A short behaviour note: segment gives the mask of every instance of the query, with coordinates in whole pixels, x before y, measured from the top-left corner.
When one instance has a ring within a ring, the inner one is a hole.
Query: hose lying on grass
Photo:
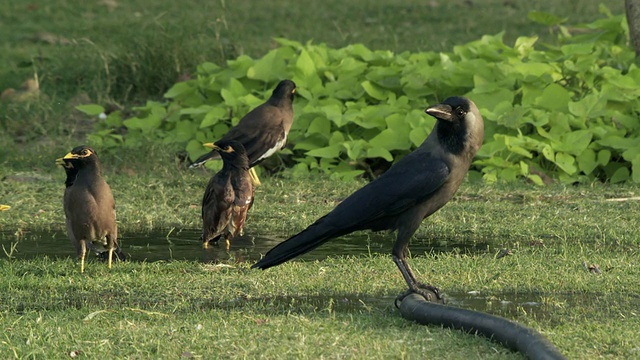
[[[544,336],[534,330],[501,317],[476,311],[429,302],[419,295],[412,293],[396,303],[404,319],[412,320],[424,325],[431,324],[460,330],[471,333],[477,333],[485,336],[523,354],[529,359],[566,359]]]

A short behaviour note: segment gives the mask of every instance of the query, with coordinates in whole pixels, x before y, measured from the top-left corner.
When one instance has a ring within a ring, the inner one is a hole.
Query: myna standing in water
[[[288,135],[293,122],[293,102],[296,86],[292,80],[283,80],[277,86],[268,100],[245,115],[236,126],[229,130],[218,142],[233,140],[240,142],[245,149],[249,160],[249,167],[251,168],[281,149],[286,145]],[[198,158],[190,167],[200,166],[210,159],[216,159],[220,158],[219,152],[214,150]],[[255,184],[260,185],[259,179],[252,168],[251,175]]]
[[[400,160],[382,175],[345,199],[330,212],[303,231],[274,247],[252,267],[264,269],[277,265],[312,250],[329,240],[359,230],[398,230],[397,238],[392,250],[393,259],[409,287],[409,291],[419,293],[428,300],[442,300],[437,288],[418,282],[406,259],[410,240],[422,221],[446,204],[453,196],[467,173],[473,159],[482,144],[484,132],[483,119],[477,107],[471,100],[461,97],[450,97],[440,104],[427,108],[426,113],[436,118],[436,124],[428,137],[417,149]]]
[[[124,260],[124,255],[118,246],[117,237],[117,228],[115,218],[115,202],[110,188],[101,175],[101,165],[95,150],[87,146],[77,146],[62,158],[57,159],[56,163],[64,167],[66,174],[64,201],[63,200],[68,235],[81,261],[81,272],[84,272],[84,265],[87,249],[92,249],[99,253],[108,252],[108,265],[110,269],[114,251],[119,259]]]
[[[203,246],[207,248],[210,241],[217,243],[222,237],[225,241],[227,251],[230,246],[230,240],[236,236],[242,234],[247,214],[253,203],[255,188],[249,171],[250,167],[249,160],[245,149],[240,142],[233,140],[221,140],[216,143],[208,143],[203,145],[219,153],[223,162],[223,168],[211,178],[204,193],[202,204],[203,230],[202,235]]]

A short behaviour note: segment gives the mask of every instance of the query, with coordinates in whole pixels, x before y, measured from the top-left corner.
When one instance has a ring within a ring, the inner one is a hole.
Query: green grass
[[[64,173],[52,162],[83,141],[94,124],[72,109],[81,102],[115,102],[130,106],[161,95],[167,87],[204,60],[220,63],[241,54],[259,57],[272,47],[272,37],[327,43],[335,48],[353,43],[394,51],[450,50],[452,46],[505,30],[507,41],[534,34],[553,42],[548,29],[530,23],[525,16],[529,10],[541,10],[568,17],[571,24],[598,19],[597,2],[582,0],[519,2],[498,0],[441,2],[397,1],[252,2],[248,0],[208,3],[137,0],[118,3],[112,11],[104,2],[55,1],[0,2],[0,90],[18,86],[37,71],[41,84],[41,100],[23,103],[0,102],[0,203],[13,206],[0,214],[0,235],[19,246],[30,246],[29,230],[65,231],[62,201]],[[229,267],[185,261],[136,262],[118,263],[110,272],[99,262],[89,262],[86,274],[80,274],[74,260],[61,258],[12,259],[0,254],[0,358],[67,358],[73,350],[86,357],[141,358],[214,357],[227,358],[422,358],[426,354],[451,358],[522,358],[489,341],[455,331],[413,324],[402,319],[393,306],[393,298],[405,288],[389,256],[334,257],[318,262],[293,262],[264,272],[247,269],[250,264],[230,261]],[[504,315],[541,331],[570,358],[634,358],[640,350],[638,261],[640,242],[637,232],[640,204],[636,201],[610,201],[606,199],[638,196],[638,186],[552,186],[539,188],[524,184],[490,186],[467,180],[453,201],[422,225],[414,240],[438,245],[489,243],[491,249],[472,254],[456,248],[446,253],[416,254],[411,261],[419,277],[436,284],[454,298],[474,289],[487,298],[488,311],[501,314],[500,300],[517,295],[542,303],[536,312],[521,306]],[[116,199],[119,227],[123,234],[173,228],[199,228],[199,202],[210,171],[187,171],[175,161],[179,147],[150,146],[104,153],[98,149]],[[264,177],[247,228],[249,234],[285,237],[300,231],[364,183],[337,183],[325,177],[295,178],[287,172]],[[68,44],[42,42],[42,31],[67,39]],[[601,276],[585,271],[582,262],[600,264]],[[495,260],[496,249],[511,248],[513,255]],[[622,2],[608,4],[614,13],[622,12]],[[60,246],[71,247],[63,235]]]
[[[418,232],[419,237],[431,237],[435,241],[474,241],[510,245],[530,241],[541,242],[553,246],[569,241],[578,240],[596,245],[634,247],[640,244],[637,234],[637,220],[640,216],[640,204],[636,201],[611,201],[607,199],[638,197],[638,187],[634,185],[598,185],[569,187],[557,184],[542,188],[524,184],[487,186],[476,180],[469,180],[463,184],[456,197],[448,205],[432,216]],[[196,228],[200,226],[200,203],[203,190],[213,172],[205,170],[187,170],[172,163],[170,151],[155,149],[150,153],[163,154],[164,164],[153,163],[157,169],[153,171],[143,168],[132,168],[127,165],[127,159],[140,153],[128,154],[121,158],[111,155],[102,157],[106,177],[115,195],[119,226],[123,232],[142,232],[155,229]],[[247,230],[256,235],[270,235],[277,234],[283,238],[300,231],[362,185],[364,181],[336,182],[325,176],[294,177],[288,172],[273,176],[265,176],[264,186],[258,187]],[[64,231],[64,216],[61,204],[64,185],[64,171],[53,164],[53,157],[33,160],[40,170],[16,172],[0,182],[1,201],[13,207],[0,218],[0,229],[11,230],[24,229]]]
[[[197,356],[228,358],[265,357],[309,358],[328,357],[386,358],[393,357],[420,358],[424,353],[447,354],[447,358],[521,358],[484,339],[454,331],[417,325],[403,320],[393,306],[393,299],[402,289],[400,276],[387,255],[360,258],[333,258],[320,262],[287,264],[267,271],[248,270],[248,264],[234,264],[230,267],[181,261],[148,263],[118,263],[111,272],[99,263],[90,263],[86,274],[80,274],[72,261],[33,260],[0,262],[0,322],[4,332],[1,356],[61,358],[71,351],[79,350],[87,356],[176,358],[187,351]],[[523,306],[509,317],[542,332],[569,358],[632,357],[637,355],[638,339],[638,268],[632,265],[639,254],[585,250],[572,245],[560,248],[529,248],[497,261],[491,255],[463,256],[452,254],[414,258],[412,262],[422,278],[428,278],[453,294],[474,290],[493,298],[495,308],[492,312],[500,314],[498,302],[512,292],[542,304],[535,314]],[[583,270],[579,262],[585,256],[611,268],[599,276]]]
[[[132,262],[116,264],[112,272],[99,262],[89,262],[87,273],[80,274],[76,263],[70,259],[0,260],[0,325],[6,330],[1,357],[61,357],[76,349],[89,356],[106,355],[117,357],[175,357],[187,352],[195,356],[215,354],[225,358],[264,357],[314,358],[355,356],[361,358],[420,357],[425,353],[447,353],[450,358],[516,358],[520,357],[486,340],[457,332],[412,324],[402,319],[393,306],[393,299],[405,286],[389,255],[346,257],[337,255],[323,261],[295,262],[265,271],[249,270],[250,263],[230,261],[224,266],[186,261]],[[468,180],[453,201],[431,217],[419,230],[414,240],[438,245],[489,243],[489,250],[470,254],[455,248],[446,253],[413,254],[412,264],[420,277],[438,285],[455,298],[473,290],[485,296],[487,311],[505,316],[543,332],[568,358],[634,357],[638,351],[640,274],[636,264],[640,251],[637,226],[640,210],[638,201],[606,201],[611,198],[638,196],[637,186],[562,187],[536,188],[525,184],[489,186]],[[198,228],[200,224],[198,202],[210,172],[177,170],[169,164],[154,174],[128,174],[120,169],[105,172],[116,196],[119,225],[123,233],[149,231],[164,228]],[[304,228],[363,183],[337,183],[325,177],[293,179],[286,172],[280,176],[264,176],[247,228],[247,234],[285,237]],[[63,171],[58,171],[41,174],[38,183],[7,180],[0,182],[0,192],[12,208],[0,216],[0,229],[20,247],[29,246],[28,229],[40,229],[64,232],[61,204]],[[516,297],[542,303],[536,311],[520,306],[505,314],[499,301]],[[586,271],[581,262],[600,265],[602,276]],[[511,248],[513,255],[496,260],[495,255],[498,248]],[[118,163],[115,158],[105,157],[105,163]],[[394,236],[386,235],[389,248]],[[60,246],[69,246],[63,235]]]

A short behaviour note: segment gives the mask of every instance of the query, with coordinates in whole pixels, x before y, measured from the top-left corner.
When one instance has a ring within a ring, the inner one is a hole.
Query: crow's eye
[[[225,149],[225,152],[233,152],[234,150],[231,146],[227,146]]]
[[[462,108],[458,108],[457,107],[456,112],[459,117],[463,117],[466,113]]]
[[[82,152],[82,155],[87,156],[91,155],[90,154],[90,151],[88,149],[84,149]]]

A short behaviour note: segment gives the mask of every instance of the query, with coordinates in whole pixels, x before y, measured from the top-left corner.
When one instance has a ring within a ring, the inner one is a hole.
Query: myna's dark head
[[[206,143],[202,145],[218,152],[222,158],[225,163],[230,162],[238,166],[244,166],[248,167],[248,156],[246,150],[243,145],[239,142],[234,140],[221,140],[215,143]]]
[[[56,164],[63,166],[67,175],[66,185],[71,186],[75,180],[76,176],[80,170],[87,168],[91,168],[99,171],[99,160],[94,149],[88,146],[83,145],[74,148],[68,153],[64,157],[56,159]]]
[[[438,120],[437,130],[441,143],[448,147],[451,152],[455,154],[461,152],[466,146],[470,144],[475,147],[479,147],[482,143],[482,139],[484,132],[484,125],[482,117],[479,110],[473,101],[464,97],[454,96],[448,98],[440,104],[431,106],[424,111]]]
[[[288,99],[291,101],[293,101],[296,90],[296,85],[293,81],[289,80],[281,80],[277,86],[274,90],[270,99],[271,101],[272,99],[277,102],[283,99]]]
[[[62,158],[56,159],[56,163],[63,166],[66,169],[80,169],[87,166],[92,166],[99,163],[96,151],[92,148],[86,145],[82,145],[74,148]]]

